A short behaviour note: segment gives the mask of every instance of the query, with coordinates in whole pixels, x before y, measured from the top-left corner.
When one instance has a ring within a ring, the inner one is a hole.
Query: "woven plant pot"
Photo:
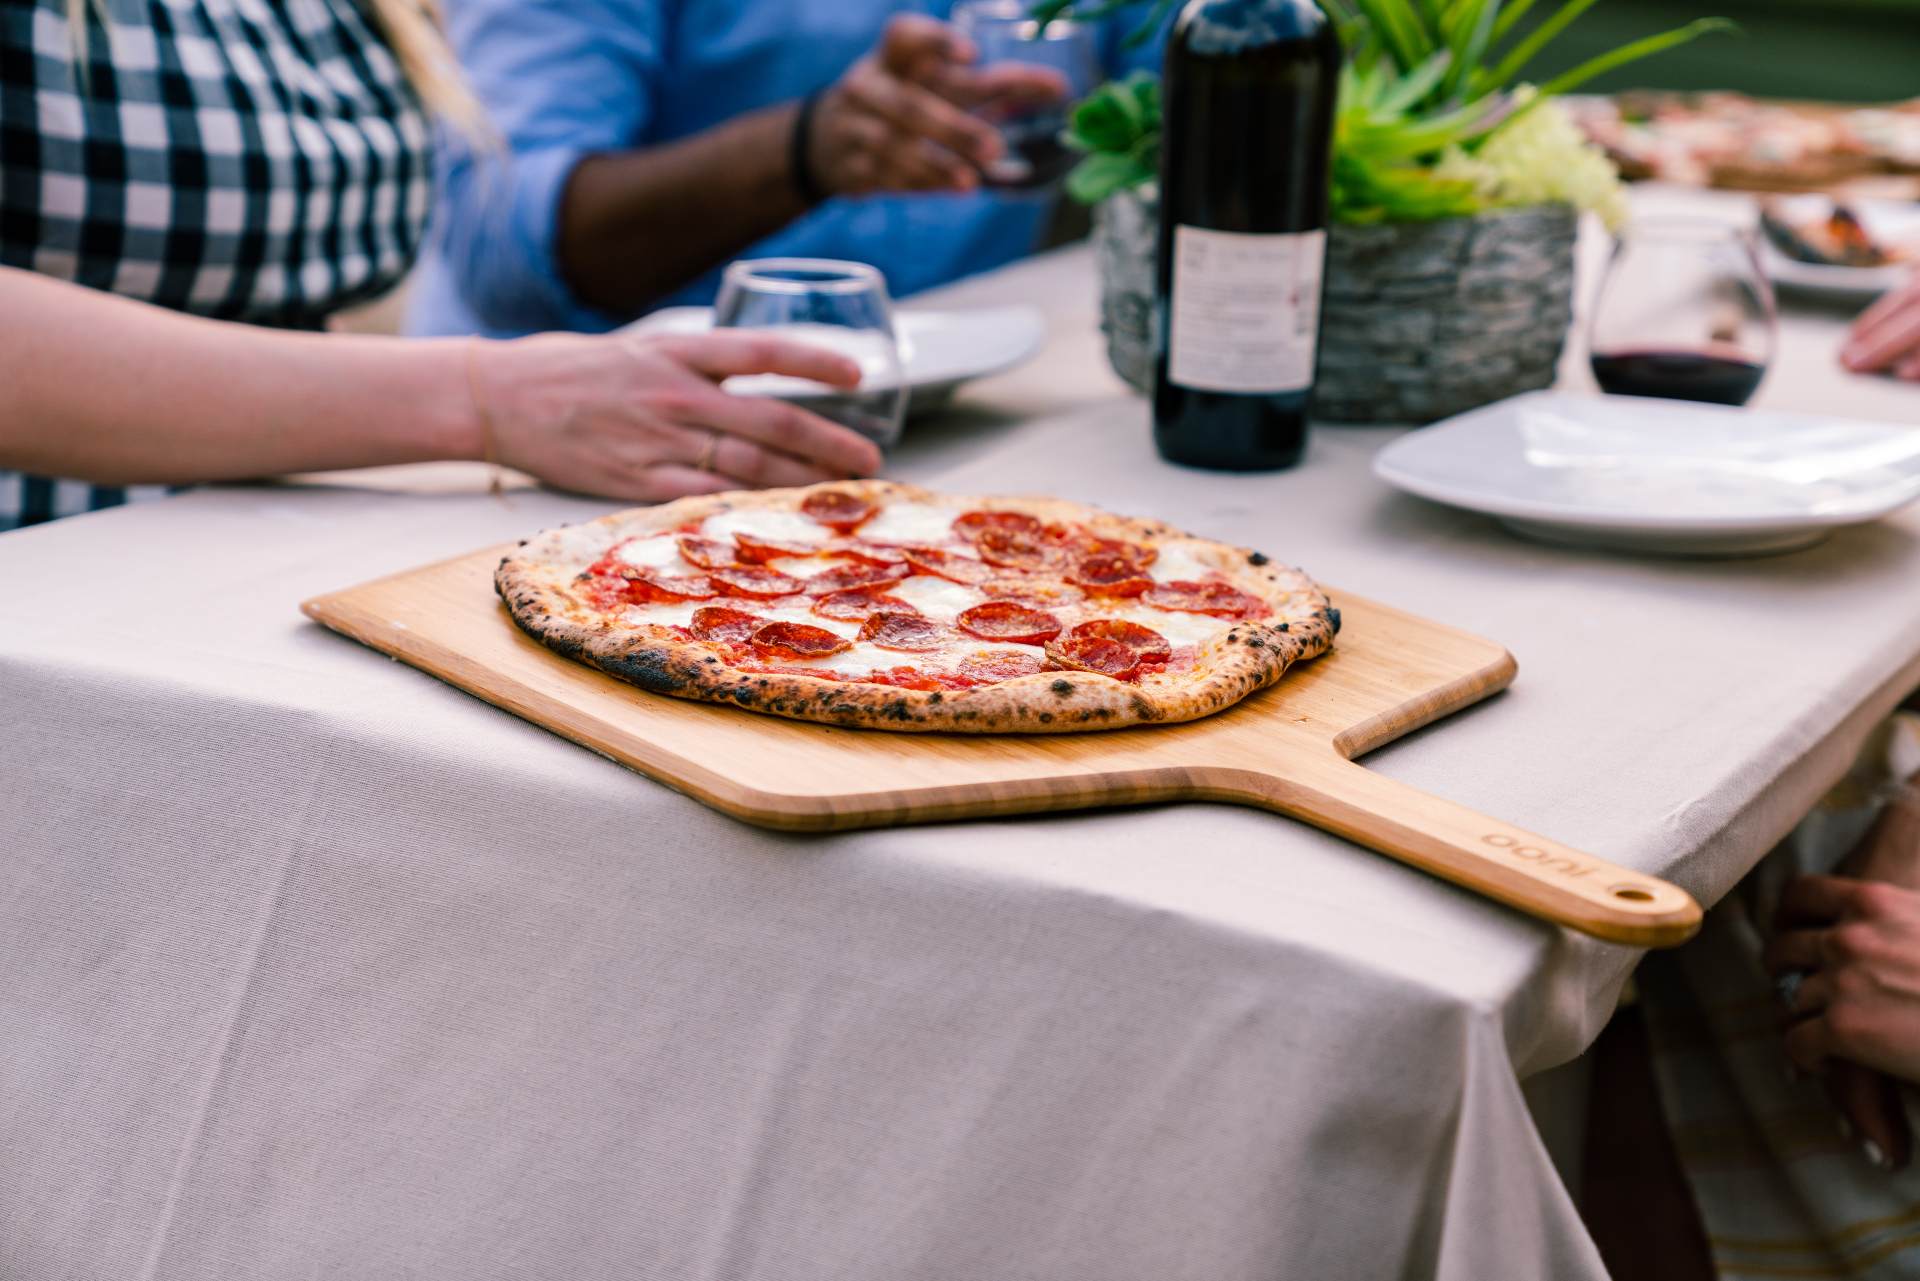
[[[1577,214],[1565,206],[1545,206],[1435,222],[1331,228],[1329,243],[1323,327],[1313,411],[1317,421],[1343,423],[1426,423],[1552,383],[1571,323]],[[1157,194],[1151,190],[1117,194],[1097,209],[1095,240],[1102,281],[1102,323],[1113,368],[1134,388],[1149,393],[1153,376],[1154,281],[1157,234]]]

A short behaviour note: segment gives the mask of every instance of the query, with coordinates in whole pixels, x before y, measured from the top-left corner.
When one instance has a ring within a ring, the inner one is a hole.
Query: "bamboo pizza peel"
[[[1207,800],[1260,807],[1303,820],[1540,918],[1611,941],[1645,947],[1675,946],[1697,931],[1701,909],[1683,890],[1377,775],[1354,758],[1506,688],[1517,668],[1499,645],[1345,593],[1333,593],[1345,620],[1336,648],[1235,709],[1191,724],[1047,736],[906,735],[802,723],[646,693],[544,648],[516,628],[493,591],[492,572],[506,548],[494,548],[306,601],[303,612],[323,624],[746,822],[787,831],[824,831],[1157,802]]]

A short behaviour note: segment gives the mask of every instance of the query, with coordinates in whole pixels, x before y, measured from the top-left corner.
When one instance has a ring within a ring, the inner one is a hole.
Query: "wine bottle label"
[[[1175,384],[1194,390],[1236,393],[1279,393],[1303,390],[1313,385],[1326,240],[1325,230],[1293,234],[1230,233],[1179,225],[1174,232],[1168,375]]]

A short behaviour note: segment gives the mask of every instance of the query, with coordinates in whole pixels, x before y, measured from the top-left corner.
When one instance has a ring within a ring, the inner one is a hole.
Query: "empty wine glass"
[[[726,389],[737,394],[773,396],[797,402],[813,412],[849,427],[888,449],[901,434],[907,396],[890,297],[882,274],[873,267],[858,263],[813,259],[768,259],[736,262],[726,269],[713,316],[715,327],[771,330],[786,338],[833,350],[858,362],[864,376],[858,388],[849,391],[808,380],[778,375],[745,376],[727,380]]]
[[[1041,23],[1028,16],[1033,0],[968,0],[954,7],[951,22],[977,46],[979,67],[1010,63],[1030,64],[1058,73],[1066,95],[1057,101],[1006,100],[983,103],[976,113],[999,129],[1006,148],[1001,158],[981,171],[986,185],[1003,189],[1040,189],[1060,181],[1078,158],[1062,141],[1072,104],[1092,91],[1102,77],[1093,27],[1064,18]]]
[[[1666,218],[1637,222],[1617,243],[1595,308],[1589,341],[1593,373],[1607,393],[1745,405],[1756,392],[1776,352],[1778,324],[1774,292],[1762,269],[1753,232],[1704,219]]]

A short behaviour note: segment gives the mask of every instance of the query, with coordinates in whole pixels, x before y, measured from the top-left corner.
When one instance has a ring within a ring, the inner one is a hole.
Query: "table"
[[[1250,1281],[1255,1278],[1599,1278],[1605,1275],[1525,1106],[1521,1081],[1576,1056],[1606,1021],[1635,954],[1541,926],[1313,830],[1256,812],[1198,805],[815,837],[754,831],[300,619],[302,598],[604,509],[534,491],[477,495],[468,469],[292,485],[218,488],[0,538],[0,974],[0,1276],[49,1278],[634,1277],[784,1281]],[[1509,694],[1378,754],[1383,773],[1718,898],[1839,775],[1869,727],[1920,679],[1920,512],[1783,559],[1714,563],[1630,561],[1518,543],[1482,519],[1391,494],[1365,468],[1388,430],[1320,430],[1301,470],[1236,478],[1171,470],[1153,457],[1144,412],[1101,363],[1088,253],[1072,249],[946,290],[943,304],[1043,301],[1054,337],[1042,361],[970,390],[952,413],[914,430],[893,474],[959,491],[1048,490],[1287,552],[1329,582],[1502,640],[1522,665]],[[1920,391],[1846,377],[1829,364],[1844,318],[1798,313],[1764,401],[1911,421]]]

